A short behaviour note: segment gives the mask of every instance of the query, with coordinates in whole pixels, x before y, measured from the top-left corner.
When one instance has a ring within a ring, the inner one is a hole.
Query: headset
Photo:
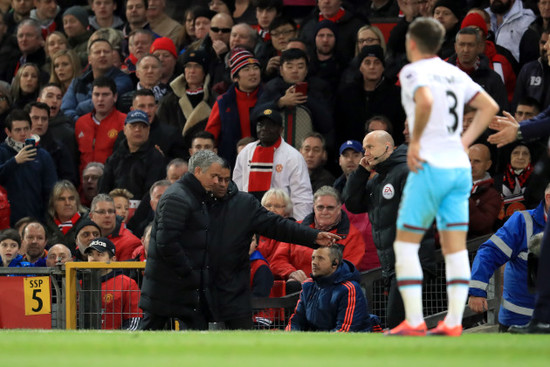
[[[377,157],[373,157],[373,161],[374,159],[375,161],[379,159],[384,155],[385,155],[388,150],[389,146],[387,145],[386,144],[386,148],[384,152],[385,153],[383,153]]]

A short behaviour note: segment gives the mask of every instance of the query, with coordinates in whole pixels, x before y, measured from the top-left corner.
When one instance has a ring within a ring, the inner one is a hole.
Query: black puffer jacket
[[[267,211],[251,194],[240,192],[235,184],[231,182],[226,196],[215,204],[210,212],[210,226],[215,232],[211,238],[209,250],[211,288],[212,292],[214,318],[218,321],[225,321],[248,316],[252,318],[250,282],[250,270],[249,251],[252,234],[256,233],[279,241],[305,245],[314,248],[319,247],[314,244],[318,231]]]
[[[394,275],[395,256],[393,249],[393,244],[396,234],[396,223],[399,206],[409,170],[407,166],[407,149],[406,145],[401,145],[384,161],[376,165],[375,169],[377,173],[373,178],[369,180],[370,173],[361,165],[349,176],[343,192],[343,196],[347,209],[353,213],[359,213],[368,212],[372,227],[373,240],[376,246],[384,277],[390,277]],[[432,273],[435,269],[435,260],[433,256],[433,233],[428,232],[424,237],[420,252],[420,257],[423,268]]]
[[[209,221],[208,208],[211,199],[194,175],[187,173],[183,178],[170,186],[159,201],[152,231],[140,302],[140,308],[155,315],[166,317],[180,316],[186,318],[201,317],[199,308],[201,287],[201,279],[208,279],[206,266],[207,245],[211,236],[211,229]]]

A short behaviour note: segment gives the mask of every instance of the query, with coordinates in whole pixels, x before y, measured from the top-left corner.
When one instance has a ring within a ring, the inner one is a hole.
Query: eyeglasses
[[[287,36],[296,31],[293,29],[291,30],[282,31],[276,32],[272,32],[270,33],[271,37],[274,37]]]
[[[369,37],[371,38],[358,39],[357,42],[359,44],[371,44],[375,43],[379,44],[380,42],[381,41],[377,38],[375,38]]]
[[[211,27],[210,30],[215,33],[219,33],[220,32],[226,34],[231,32],[231,28],[225,28]]]
[[[263,206],[267,209],[275,208],[276,209],[282,209],[286,208],[286,205],[274,204],[266,204]]]
[[[110,210],[96,210],[93,212],[99,215],[104,215],[109,214],[107,215],[112,215],[116,213],[116,211],[112,209],[108,209]]]
[[[319,212],[323,212],[325,209],[330,212],[334,211],[338,207],[334,206],[330,206],[318,205],[316,207],[315,205],[315,210]]]

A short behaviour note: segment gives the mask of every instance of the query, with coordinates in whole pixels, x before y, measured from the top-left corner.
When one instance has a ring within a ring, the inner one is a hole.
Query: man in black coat
[[[399,324],[405,316],[403,303],[396,284],[395,273],[395,257],[393,246],[396,233],[396,223],[398,210],[402,192],[408,175],[407,158],[407,148],[404,144],[396,148],[393,139],[386,131],[376,130],[366,135],[363,143],[365,155],[361,160],[358,168],[350,174],[343,192],[343,196],[347,209],[353,213],[361,213],[368,212],[372,227],[373,239],[376,246],[386,284],[389,288],[387,308],[386,307],[387,323],[390,328]],[[435,273],[435,260],[433,256],[433,239],[425,235],[420,250],[420,257],[425,275]],[[375,175],[371,177],[373,170]]]
[[[169,317],[177,317],[190,329],[206,329],[209,322],[225,322],[227,328],[251,328],[251,315],[249,280],[250,274],[248,251],[252,234],[256,232],[283,241],[291,241],[314,247],[314,243],[327,245],[340,238],[329,233],[308,229],[269,212],[250,194],[239,192],[234,184],[230,181],[228,172],[222,173],[224,161],[211,151],[203,150],[193,155],[189,162],[189,172],[181,179],[169,187],[159,202],[153,226],[141,296],[140,306],[144,311],[143,330],[162,329]],[[222,195],[225,189],[228,194]]]
[[[163,178],[165,174],[165,158],[151,143],[149,137],[149,131],[150,127],[148,114],[140,110],[133,110],[127,116],[125,121],[124,132],[126,140],[118,146],[111,156],[107,159],[103,175],[100,182],[100,192],[107,193],[116,188],[124,188],[128,190],[138,199],[142,198],[152,185],[155,182]]]

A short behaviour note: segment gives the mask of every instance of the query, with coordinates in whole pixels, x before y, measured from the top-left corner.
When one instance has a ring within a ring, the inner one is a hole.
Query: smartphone
[[[305,96],[307,96],[308,88],[308,83],[306,82],[299,82],[295,84],[295,92],[303,94]]]
[[[34,148],[36,144],[36,143],[35,139],[29,138],[27,139],[25,139],[25,144],[26,146],[29,145]]]

